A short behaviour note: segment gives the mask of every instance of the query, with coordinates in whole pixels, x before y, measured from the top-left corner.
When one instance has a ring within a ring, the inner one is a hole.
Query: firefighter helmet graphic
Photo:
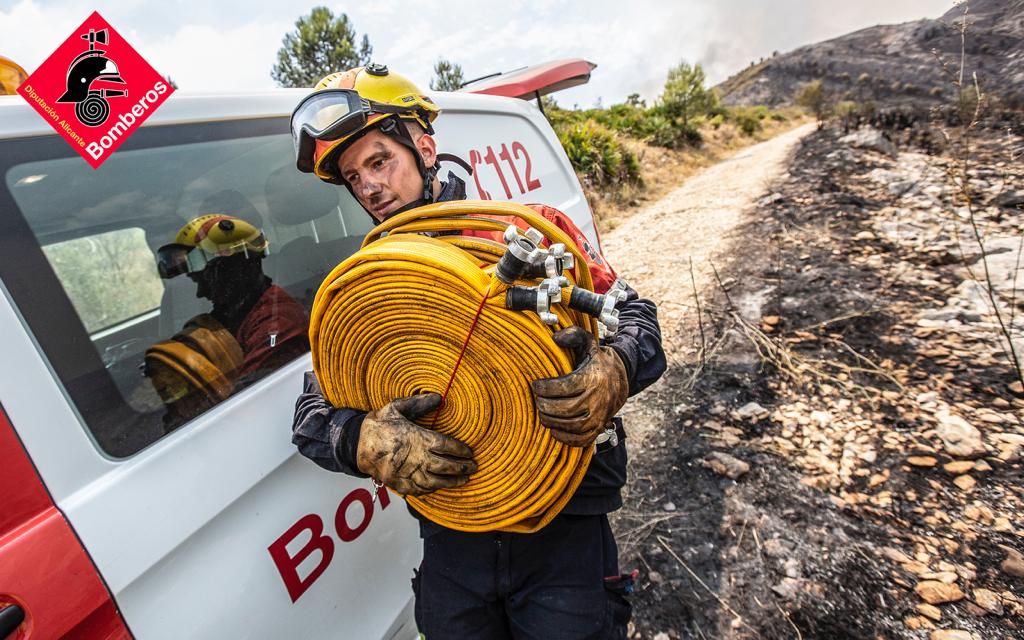
[[[97,30],[91,29],[80,37],[88,41],[88,50],[78,55],[72,62],[67,74],[67,90],[56,102],[75,103],[75,114],[82,124],[91,127],[100,126],[106,121],[110,113],[110,107],[105,98],[127,96],[127,90],[107,89],[93,89],[92,84],[97,81],[125,84],[114,61],[105,55],[104,51],[97,49],[97,43],[105,46],[108,42],[108,33],[106,29]]]

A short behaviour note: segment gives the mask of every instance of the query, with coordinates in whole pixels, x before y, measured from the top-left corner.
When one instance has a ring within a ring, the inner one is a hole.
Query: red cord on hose
[[[477,325],[483,309],[489,297],[491,286],[494,280],[493,276],[476,312],[463,345],[448,383],[442,396],[442,400],[435,413],[434,419],[431,424],[431,430],[435,427],[441,410],[444,406],[449,392],[452,386],[469,343]]]

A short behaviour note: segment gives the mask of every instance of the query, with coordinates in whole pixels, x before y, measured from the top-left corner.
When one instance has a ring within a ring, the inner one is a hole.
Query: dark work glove
[[[554,439],[571,446],[583,447],[591,445],[626,401],[628,394],[627,371],[618,353],[611,348],[598,346],[591,334],[579,327],[570,327],[554,333],[553,339],[560,347],[573,350],[576,367],[571,373],[559,377],[537,380],[532,385],[541,424],[551,429]]]
[[[417,425],[412,421],[438,409],[442,397],[435,393],[426,393],[395,400],[378,410],[368,413],[362,423],[356,456],[358,469],[400,494],[418,496],[444,488],[451,488],[466,484],[477,469],[472,450],[465,444],[453,438]]]

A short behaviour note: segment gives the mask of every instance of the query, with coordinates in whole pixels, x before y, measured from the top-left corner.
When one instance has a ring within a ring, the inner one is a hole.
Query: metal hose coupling
[[[572,309],[585,313],[598,319],[603,333],[602,337],[615,334],[619,324],[617,304],[626,297],[625,283],[618,279],[610,290],[604,294],[597,294],[581,287],[569,287],[568,306]],[[557,316],[551,312],[551,304],[562,302],[563,298],[562,288],[567,286],[567,279],[563,276],[544,280],[537,287],[517,286],[510,287],[506,294],[506,308],[513,310],[528,310],[535,311],[544,323],[552,325],[559,323]]]
[[[496,277],[506,284],[511,284],[525,277],[533,270],[537,268],[543,269],[548,252],[540,246],[544,239],[542,233],[531,227],[526,230],[524,235],[520,235],[517,225],[509,225],[504,232],[503,238],[507,246],[506,252],[497,263],[495,271]]]
[[[573,287],[570,294],[568,304],[570,308],[580,311],[597,318],[608,334],[614,334],[619,324],[618,311],[615,307],[618,302],[625,298],[625,291],[620,288],[614,287],[605,294],[597,294],[579,287]]]
[[[573,269],[575,265],[575,260],[572,254],[568,253],[564,244],[558,243],[550,246],[544,253],[542,261],[531,264],[526,276],[531,278],[548,279],[561,277],[565,271]]]
[[[551,306],[562,301],[562,286],[567,283],[564,278],[543,280],[537,287],[517,286],[510,287],[506,293],[506,308],[510,310],[522,311],[527,310],[536,312],[543,323],[550,325],[556,325],[559,321],[558,316],[551,311]]]

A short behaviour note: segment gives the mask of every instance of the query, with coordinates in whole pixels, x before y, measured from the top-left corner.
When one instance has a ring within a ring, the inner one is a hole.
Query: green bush
[[[635,154],[626,147],[612,130],[592,119],[581,122],[563,122],[554,128],[578,176],[589,186],[602,186],[625,183],[639,183],[641,179],[639,162]]]
[[[680,120],[670,117],[658,106],[648,110],[648,114],[645,122],[646,132],[644,139],[653,145],[671,149],[678,149],[688,146],[699,146],[702,142],[702,137],[694,122],[684,125]]]
[[[769,114],[769,110],[764,106],[750,107],[742,106],[731,108],[728,113],[729,118],[746,136],[752,136],[762,128],[762,122]]]
[[[647,134],[647,109],[628,104],[618,104],[603,110],[591,110],[588,115],[602,125],[617,132],[638,138],[644,138]]]
[[[860,107],[857,102],[849,101],[842,101],[837,103],[834,109],[835,115],[840,118],[846,118],[858,115],[860,111]]]
[[[545,109],[547,117],[560,137],[574,136],[599,137],[606,133],[621,135],[636,139],[652,145],[673,149],[679,149],[689,146],[700,146],[703,142],[701,128],[719,129],[724,122],[733,122],[745,134],[751,136],[761,129],[765,120],[786,121],[786,116],[763,105],[748,107],[728,107],[722,104],[712,91],[706,105],[707,110],[693,113],[686,119],[676,114],[672,108],[662,103],[647,108],[639,99],[601,109],[565,110],[550,106]],[[605,171],[615,164],[615,160],[609,158]],[[591,154],[580,151],[580,162],[584,162],[583,157]],[[591,179],[599,177],[586,171]]]
[[[744,115],[739,119],[738,123],[742,132],[748,136],[752,136],[761,129],[761,124],[759,120],[753,117]]]
[[[819,129],[823,127],[825,122],[831,111],[834,98],[828,94],[821,79],[802,85],[798,90],[795,101],[797,105],[802,107],[812,113],[818,121]],[[859,77],[858,83],[862,82]]]
[[[674,149],[690,146],[700,146],[702,139],[697,124],[706,121],[706,116],[700,116],[685,126],[679,118],[671,117],[661,105],[648,108],[638,105],[626,103],[611,106],[605,109],[594,109],[574,111],[560,110],[546,110],[547,116],[557,133],[588,122],[593,122],[612,132],[647,142],[653,145]]]

